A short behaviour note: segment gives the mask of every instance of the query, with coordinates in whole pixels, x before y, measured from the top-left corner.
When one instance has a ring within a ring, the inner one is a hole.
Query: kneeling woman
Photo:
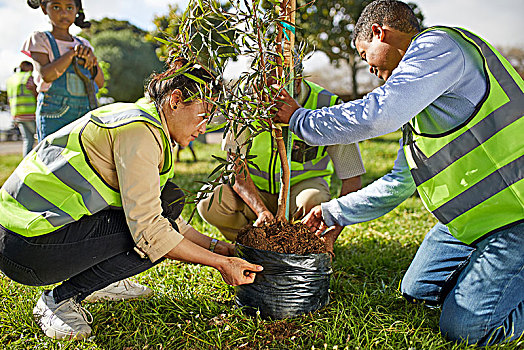
[[[200,134],[205,132],[209,103],[201,99],[189,99],[213,85],[214,78],[198,65],[188,69],[188,75],[174,73],[188,62],[177,58],[166,71],[153,76],[147,88],[151,101],[141,100],[133,104],[118,103],[97,109],[47,137],[25,158],[1,188],[0,197],[0,270],[11,279],[22,284],[38,286],[63,282],[52,290],[43,292],[33,312],[45,335],[56,338],[86,338],[92,331],[77,303],[103,288],[153,267],[165,258],[211,266],[219,270],[225,282],[232,285],[251,283],[262,268],[230,255],[233,245],[213,239],[199,233],[178,217],[182,207],[175,185],[168,181],[174,174],[172,141],[185,147]]]

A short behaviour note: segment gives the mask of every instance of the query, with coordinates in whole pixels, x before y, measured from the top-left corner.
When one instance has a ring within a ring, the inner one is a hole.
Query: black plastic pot
[[[244,259],[251,263],[262,265],[264,269],[261,273],[257,273],[254,283],[235,287],[235,303],[242,308],[247,315],[255,315],[258,309],[262,318],[279,319],[293,317],[317,310],[328,304],[329,300],[329,290],[330,276],[332,272],[330,255],[326,253],[305,255],[285,254],[257,249],[237,244],[235,250],[236,256]]]

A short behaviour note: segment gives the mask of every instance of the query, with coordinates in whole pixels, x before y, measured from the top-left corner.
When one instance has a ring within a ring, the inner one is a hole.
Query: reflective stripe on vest
[[[34,115],[36,110],[36,99],[33,93],[26,86],[27,81],[31,76],[31,72],[17,72],[6,81],[6,88],[9,99],[10,108],[12,116],[27,115]]]
[[[259,167],[257,168],[249,163],[249,171],[256,186],[261,190],[272,193],[277,193],[280,189],[280,162],[276,147],[276,143],[271,136],[269,132],[263,132],[254,138],[249,153],[258,156],[251,160]],[[324,177],[329,186],[331,175],[334,171],[333,165],[325,146],[308,146],[294,134],[292,134],[293,147],[295,154],[306,154],[310,157],[295,157],[296,161],[292,159],[291,166],[290,185],[292,186],[306,179],[317,177]],[[314,83],[303,80],[309,91],[304,107],[310,109],[315,109],[332,106],[339,102],[339,97],[326,90]],[[284,127],[284,139],[288,138],[286,135],[288,129]],[[298,161],[298,158],[305,159],[304,161]]]
[[[460,33],[466,45],[473,45],[479,52],[483,58],[487,87],[486,94],[476,108],[474,113],[461,125],[440,135],[428,134],[421,130],[417,119],[428,116],[418,115],[404,127],[404,148],[409,166],[418,190],[425,205],[442,223],[447,225],[454,237],[467,244],[471,244],[490,232],[524,220],[524,137],[522,137],[524,128],[524,82],[504,57],[479,37],[461,28],[434,27],[427,30],[436,29]]]
[[[161,130],[164,150],[164,165],[159,177],[162,188],[173,175],[172,152],[170,142],[162,128],[160,119],[153,104],[142,104],[138,102],[134,104],[116,104],[99,108],[45,138],[21,163],[5,183],[0,192],[0,225],[23,236],[37,236],[51,232],[66,224],[79,220],[83,215],[90,215],[111,207],[122,207],[119,190],[108,185],[89,162],[83,143],[84,135],[89,136],[98,132],[102,128],[124,128],[131,123],[142,122],[148,123]]]

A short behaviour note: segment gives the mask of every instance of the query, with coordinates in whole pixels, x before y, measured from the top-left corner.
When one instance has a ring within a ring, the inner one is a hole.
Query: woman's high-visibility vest
[[[435,27],[427,30],[441,30],[451,33],[459,33],[465,45],[473,45],[482,56],[487,84],[486,94],[476,108],[474,113],[462,124],[442,134],[430,134],[421,127],[421,118],[432,118],[427,110],[417,116],[404,127],[404,149],[411,172],[422,200],[427,208],[436,216],[438,220],[447,226],[454,237],[467,244],[472,244],[487,234],[524,220],[524,113],[524,82],[504,57],[486,42],[474,34],[461,28]]]
[[[264,132],[254,137],[249,154],[258,156],[251,160],[257,167],[251,164],[248,165],[249,171],[255,185],[261,190],[275,194],[280,190],[280,162],[276,147],[276,142],[271,136],[269,132]],[[292,134],[293,149],[292,150],[291,173],[290,185],[292,186],[304,180],[316,177],[324,177],[329,186],[331,174],[334,172],[333,164],[327,152],[326,146],[309,146],[294,134]],[[310,91],[303,108],[314,109],[331,106],[337,104],[340,100],[338,96],[333,94],[316,84],[303,80]],[[288,128],[285,128],[283,132],[287,133]]]
[[[7,94],[9,98],[10,109],[12,116],[34,116],[36,109],[36,99],[32,91],[29,90],[26,86],[28,80],[31,76],[31,71],[20,71],[22,72],[17,72],[8,79],[6,83]]]
[[[90,112],[83,117],[45,138],[32,152],[25,157],[0,190],[0,226],[26,237],[41,235],[52,232],[63,226],[76,221],[85,215],[91,215],[111,207],[122,207],[119,189],[109,186],[91,164],[83,144],[84,138],[108,128],[126,128],[129,124],[138,122],[151,124],[161,131],[164,153],[163,169],[159,172],[161,188],[174,174],[171,142],[162,128],[161,120],[153,103],[139,103],[118,103],[102,107]]]

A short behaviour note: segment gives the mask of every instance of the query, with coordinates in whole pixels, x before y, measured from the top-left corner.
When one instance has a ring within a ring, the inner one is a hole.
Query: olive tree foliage
[[[145,36],[147,40],[158,46],[156,52],[158,57],[163,61],[168,57],[171,44],[165,44],[165,41],[160,41],[156,38],[164,39],[163,40],[176,37],[179,32],[179,24],[182,18],[183,12],[177,4],[168,4],[168,14],[156,15],[153,20],[153,22],[156,28]]]
[[[240,149],[246,146],[249,151],[253,138],[264,132],[269,132],[275,139],[278,153],[284,173],[281,183],[281,191],[276,219],[280,221],[285,221],[287,189],[289,185],[289,170],[286,151],[281,128],[273,123],[274,107],[278,95],[290,79],[290,73],[282,70],[284,63],[292,61],[282,53],[282,23],[286,23],[287,28],[292,28],[279,13],[279,0],[272,3],[277,10],[267,11],[263,9],[259,0],[234,0],[226,6],[212,0],[194,0],[189,3],[186,11],[176,20],[168,24],[168,29],[157,39],[163,43],[170,55],[183,57],[189,60],[191,64],[198,64],[221,77],[231,61],[241,55],[249,57],[251,63],[249,69],[242,73],[236,81],[222,82],[220,97],[201,96],[209,101],[215,107],[215,116],[223,119],[224,135],[229,131],[233,133],[235,139],[242,133],[247,131],[249,136],[243,145],[238,143],[236,153],[225,159],[214,155],[219,164],[210,175],[209,181],[204,182],[209,188],[196,196],[195,201],[200,200],[217,186],[226,182],[233,186],[237,175],[248,176],[247,164],[252,162],[255,156],[242,154]],[[270,78],[276,74],[271,72],[277,72],[276,81],[281,87],[275,89],[270,87]],[[186,74],[184,66],[176,74]],[[211,200],[222,200],[220,191],[218,197]],[[291,30],[285,36],[292,35]],[[279,43],[276,38],[281,38]]]
[[[151,72],[159,71],[164,67],[156,55],[154,45],[148,42],[131,30],[126,29],[115,31],[111,30],[101,31],[91,37],[91,41],[98,59],[108,63],[107,71],[109,72],[110,78],[107,83],[107,91],[106,95],[113,97],[116,101],[127,102],[133,102],[143,96],[145,80],[150,76]]]
[[[363,64],[357,52],[352,45],[352,39],[353,29],[364,8],[374,0],[297,0],[297,14],[296,18],[297,32],[297,40],[309,42],[310,49],[322,51],[327,54],[331,62],[338,65],[342,61],[347,61],[350,68],[350,72],[352,85],[352,98],[357,98],[359,94],[357,75],[358,71],[362,69],[366,69],[367,65]],[[408,3],[412,8],[419,19],[422,23],[424,17],[416,4],[412,3]]]

